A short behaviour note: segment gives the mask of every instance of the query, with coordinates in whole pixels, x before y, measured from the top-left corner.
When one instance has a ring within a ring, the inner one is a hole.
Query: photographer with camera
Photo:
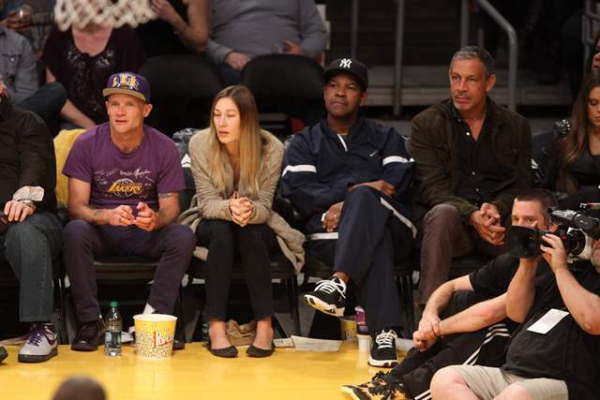
[[[513,203],[511,214],[511,227],[508,235],[510,252],[497,257],[470,275],[457,278],[441,285],[432,295],[426,305],[418,330],[413,333],[414,346],[403,361],[388,373],[379,372],[368,382],[357,385],[344,385],[341,390],[346,397],[352,399],[413,399],[426,400],[431,398],[430,387],[431,380],[436,371],[447,366],[457,364],[500,366],[505,362],[504,353],[511,334],[519,326],[506,318],[506,292],[523,256],[528,256],[527,250],[535,246],[541,234],[551,229],[551,214],[547,211],[557,203],[549,191],[542,189],[528,189],[517,196]],[[549,266],[543,261],[537,271],[538,275],[551,275]],[[518,231],[516,236],[511,235],[514,228]]]
[[[600,239],[597,230],[582,230],[587,233],[594,232],[589,260],[568,264],[568,256],[573,256],[574,235],[569,231],[561,230],[558,235],[547,232],[541,232],[539,248],[541,252],[528,259],[521,259],[516,273],[510,284],[507,294],[507,315],[513,320],[522,324],[513,336],[507,350],[506,361],[502,368],[460,365],[443,368],[433,377],[431,391],[435,400],[501,399],[522,400],[569,399],[595,399],[600,390]],[[562,223],[564,214],[575,216],[569,222],[570,228],[580,228],[582,216],[574,213],[561,211],[552,213],[561,217],[557,220]],[[536,271],[546,261],[554,272],[535,279]],[[600,221],[586,216],[584,220],[588,226],[597,227]]]

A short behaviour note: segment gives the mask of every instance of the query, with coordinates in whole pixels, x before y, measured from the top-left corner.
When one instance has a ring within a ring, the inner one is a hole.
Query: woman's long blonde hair
[[[239,192],[242,197],[256,198],[259,191],[260,172],[263,147],[266,143],[266,137],[263,137],[258,120],[258,111],[254,97],[247,87],[239,85],[227,87],[217,94],[213,101],[211,109],[210,132],[209,144],[210,148],[209,161],[212,182],[225,196],[225,172],[224,168],[229,159],[224,145],[220,143],[214,121],[214,110],[217,103],[220,99],[227,98],[231,99],[238,109],[240,117],[240,135],[239,139],[240,167]]]

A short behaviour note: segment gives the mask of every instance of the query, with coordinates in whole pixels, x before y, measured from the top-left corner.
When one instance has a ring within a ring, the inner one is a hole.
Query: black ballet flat
[[[221,349],[213,349],[210,342],[208,342],[207,346],[210,353],[215,356],[225,358],[233,358],[237,357],[238,353],[238,351],[236,347],[232,345],[228,347]]]
[[[248,356],[258,358],[262,358],[271,356],[274,352],[275,351],[275,347],[274,343],[271,343],[271,348],[269,349],[261,349],[254,346],[253,344],[249,346],[246,352]]]

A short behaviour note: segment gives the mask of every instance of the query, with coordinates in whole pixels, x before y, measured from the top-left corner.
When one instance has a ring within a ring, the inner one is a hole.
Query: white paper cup
[[[358,343],[359,351],[364,352],[370,352],[371,345],[372,343],[372,339],[370,335],[365,335],[359,334],[357,335],[358,339]]]

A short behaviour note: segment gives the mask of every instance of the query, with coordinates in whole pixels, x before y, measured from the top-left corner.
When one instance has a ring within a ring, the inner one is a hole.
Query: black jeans
[[[0,236],[0,267],[4,267],[5,261],[11,266],[20,283],[19,316],[21,322],[49,322],[52,316],[53,306],[53,260],[57,259],[60,251],[62,239],[62,226],[57,216],[48,212],[38,211],[21,222],[9,224],[6,232]]]
[[[209,249],[206,265],[206,289],[208,313],[208,317],[222,320],[226,319],[227,306],[234,262],[238,253],[240,259],[253,308],[254,316],[257,320],[272,316],[274,312],[272,298],[270,259],[269,255],[277,251],[279,247],[274,233],[266,224],[247,225],[242,227],[230,221],[220,220],[203,220],[197,230],[198,245]]]

